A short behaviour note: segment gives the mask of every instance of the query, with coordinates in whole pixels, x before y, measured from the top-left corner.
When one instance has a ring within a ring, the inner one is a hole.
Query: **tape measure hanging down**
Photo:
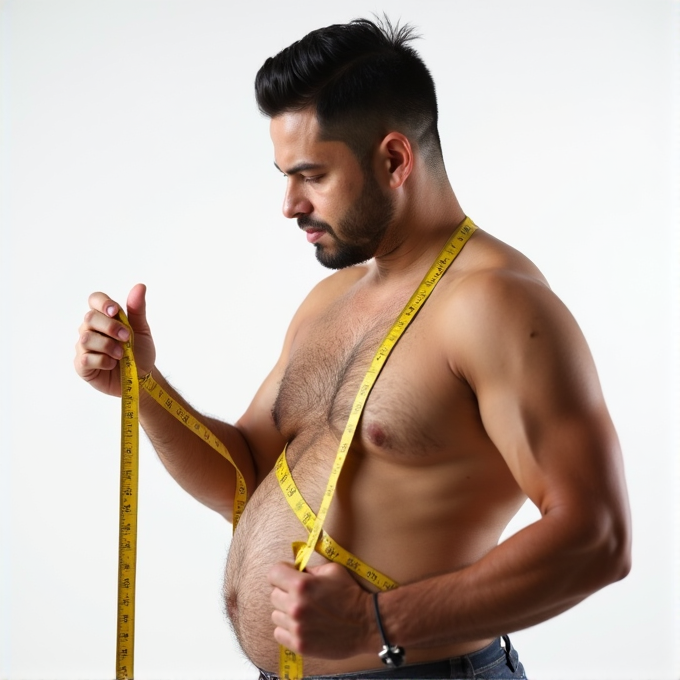
[[[243,476],[223,443],[205,426],[196,419],[181,403],[165,392],[149,374],[139,380],[133,352],[133,331],[126,316],[121,309],[117,316],[130,332],[130,337],[123,345],[123,356],[120,361],[121,393],[121,450],[118,588],[116,666],[116,680],[134,680],[134,660],[135,598],[137,541],[138,469],[139,465],[139,388],[143,387],[157,402],[197,436],[230,462],[236,472],[236,484],[233,508],[233,530],[235,530],[247,501],[247,487]]]
[[[120,311],[117,318],[130,330],[130,339],[123,344],[123,356],[120,361],[121,395],[121,445],[118,583],[116,666],[116,680],[132,680],[134,675],[134,643],[137,534],[138,474],[139,460],[139,430],[138,425],[139,403],[139,388],[137,370],[132,350],[133,344],[132,330],[124,313]]]

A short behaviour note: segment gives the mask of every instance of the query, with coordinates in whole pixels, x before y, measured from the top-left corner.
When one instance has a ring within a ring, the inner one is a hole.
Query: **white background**
[[[288,320],[308,289],[325,274],[298,229],[279,214],[284,181],[273,167],[267,122],[258,114],[252,94],[254,74],[264,59],[316,27],[382,11],[415,24],[424,37],[417,46],[433,73],[440,98],[441,132],[449,174],[463,207],[479,225],[524,251],[536,262],[577,317],[591,345],[624,450],[634,521],[634,567],[629,577],[561,616],[513,637],[533,680],[669,680],[680,676],[679,512],[678,273],[678,4],[663,1],[347,0],[335,3],[124,0],[20,0],[2,2],[1,271],[2,376],[0,507],[0,677],[9,680],[107,679],[114,676],[118,473],[118,402],[90,390],[72,371],[73,348],[89,292],[101,288],[122,302],[134,282],[149,285],[149,313],[159,349],[158,366],[198,408],[230,420],[238,417],[277,356]],[[254,670],[240,654],[221,610],[221,575],[229,543],[229,526],[175,487],[144,440],[141,467],[136,677],[140,680],[256,678]],[[513,527],[536,517],[527,510]]]

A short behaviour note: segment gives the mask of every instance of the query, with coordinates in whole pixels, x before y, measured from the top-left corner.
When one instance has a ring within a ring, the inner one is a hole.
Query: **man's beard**
[[[383,239],[387,229],[394,216],[394,206],[390,196],[381,189],[372,173],[368,170],[365,174],[365,185],[360,196],[338,223],[338,231],[343,235],[340,237],[328,223],[315,220],[305,215],[298,218],[297,223],[301,228],[310,227],[326,232],[334,241],[334,250],[315,243],[317,260],[324,266],[331,269],[341,269],[364,262],[372,258]]]

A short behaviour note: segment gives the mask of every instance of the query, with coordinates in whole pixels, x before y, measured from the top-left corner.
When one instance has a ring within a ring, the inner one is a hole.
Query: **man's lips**
[[[307,239],[309,243],[314,243],[318,241],[325,232],[323,230],[310,228],[305,229]]]
[[[299,217],[297,221],[299,228],[306,232],[308,242],[312,243],[316,243],[326,232],[331,231],[329,225],[311,218],[308,216],[304,215]]]

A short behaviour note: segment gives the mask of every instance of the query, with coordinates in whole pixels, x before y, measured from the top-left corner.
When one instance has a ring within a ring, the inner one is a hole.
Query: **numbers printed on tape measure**
[[[134,673],[134,642],[136,579],[138,480],[139,458],[139,430],[138,423],[139,401],[139,388],[137,371],[132,349],[133,345],[132,330],[124,313],[120,311],[118,315],[119,320],[124,323],[130,332],[130,338],[123,346],[123,356],[120,362],[121,392],[121,463],[120,472],[118,581],[116,668],[116,680],[132,680]]]
[[[234,531],[247,502],[247,487],[244,478],[223,443],[185,408],[166,393],[149,374],[139,381],[133,353],[133,331],[126,316],[121,310],[117,316],[130,332],[130,338],[123,346],[124,355],[120,361],[122,410],[121,423],[121,453],[118,573],[118,607],[116,661],[116,680],[133,680],[134,669],[135,592],[136,574],[138,475],[139,461],[139,390],[141,385],[164,408],[232,464],[236,473],[236,485],[233,510],[233,525]]]
[[[216,451],[230,462],[236,472],[236,485],[233,509],[233,531],[236,527],[247,502],[247,488],[245,480],[225,445],[202,423],[195,418],[188,410],[164,391],[149,374],[141,383],[143,387],[154,399],[158,403],[196,435],[202,439]]]
[[[314,550],[329,560],[343,565],[382,590],[389,590],[397,587],[397,583],[378,570],[370,566],[338,544],[332,537],[323,530]],[[275,464],[275,471],[279,485],[289,505],[308,532],[312,529],[316,520],[316,515],[306,502],[294,481],[286,459],[286,448],[284,450]],[[296,556],[306,543],[296,541],[293,545],[293,551]]]

